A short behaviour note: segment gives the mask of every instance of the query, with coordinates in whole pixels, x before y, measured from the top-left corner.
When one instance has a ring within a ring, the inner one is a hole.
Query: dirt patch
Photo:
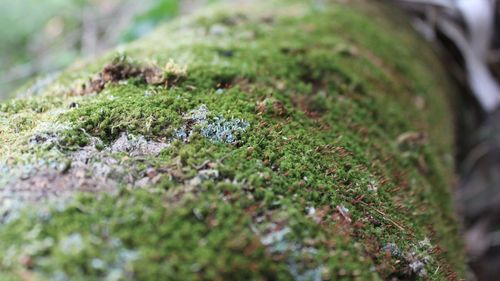
[[[131,79],[135,79],[143,83],[151,85],[162,85],[167,88],[177,85],[186,78],[186,68],[179,66],[172,61],[169,61],[163,68],[156,65],[149,65],[145,66],[137,63],[125,56],[121,56],[116,58],[110,63],[105,66],[100,73],[99,73],[86,84],[83,84],[80,89],[74,91],[80,95],[84,95],[92,93],[99,93],[105,88],[107,84],[117,83]]]
[[[110,146],[100,150],[96,147],[103,147],[102,142],[96,138],[91,138],[91,144],[67,155],[60,153],[57,160],[47,163],[35,163],[9,167],[5,171],[7,176],[11,178],[4,187],[0,188],[0,207],[5,206],[9,201],[22,202],[60,201],[70,197],[78,192],[85,192],[98,193],[102,192],[111,193],[116,191],[120,185],[141,186],[158,179],[158,174],[143,168],[140,164],[147,162],[149,157],[157,155],[170,144],[165,142],[148,140],[143,136],[135,136],[123,133]],[[53,138],[36,138],[39,142],[32,145],[43,146],[48,142],[52,142]]]
[[[293,105],[301,111],[307,116],[312,119],[319,119],[326,112],[326,108],[319,101],[315,99],[314,95],[308,95],[294,94],[291,98]]]
[[[265,98],[258,101],[257,102],[255,110],[257,114],[261,115],[266,114],[270,114],[274,116],[281,117],[286,117],[288,113],[288,112],[283,102],[274,98],[270,97]]]
[[[66,172],[62,172],[56,169],[48,168],[50,169],[41,169],[27,179],[16,181],[11,185],[0,190],[0,194],[2,205],[7,199],[25,202],[35,202],[54,199],[64,199],[76,192],[111,192],[116,190],[117,183],[100,175],[88,176],[86,169],[72,169]]]

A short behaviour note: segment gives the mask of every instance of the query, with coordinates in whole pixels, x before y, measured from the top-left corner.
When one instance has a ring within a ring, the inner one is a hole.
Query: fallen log
[[[450,198],[450,187],[453,180],[453,135],[447,79],[431,50],[391,8],[365,1],[268,1],[260,3],[222,6],[163,26],[147,37],[94,60],[77,63],[57,76],[45,77],[20,91],[17,98],[0,104],[0,280],[8,280],[390,280],[422,279],[457,280],[464,277],[464,257]]]

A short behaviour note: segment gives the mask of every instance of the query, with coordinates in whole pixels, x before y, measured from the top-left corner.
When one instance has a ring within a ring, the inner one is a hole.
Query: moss
[[[59,177],[76,177],[80,163],[72,161],[83,152],[93,151],[87,166],[101,164],[114,172],[106,174],[118,187],[116,193],[106,194],[106,182],[95,184],[95,194],[82,194],[69,201],[35,202],[40,211],[24,210],[0,226],[1,273],[16,278],[28,273],[42,280],[103,280],[146,280],[169,279],[198,280],[307,280],[332,279],[373,280],[389,278],[447,280],[464,276],[464,260],[450,201],[451,163],[446,160],[452,152],[449,114],[446,101],[447,88],[429,50],[402,23],[397,31],[389,19],[372,16],[386,14],[378,5],[329,3],[322,9],[301,1],[259,3],[240,11],[224,8],[163,27],[149,37],[124,48],[137,73],[107,80],[102,78],[116,54],[112,53],[96,61],[75,66],[63,74],[39,96],[17,99],[0,105],[0,140],[12,140],[12,146],[0,148],[0,165],[12,175],[30,165],[42,173],[58,162],[66,163]],[[119,143],[128,141],[127,134],[164,147],[160,154],[137,154],[129,148],[113,149]],[[107,82],[90,91],[77,91],[98,75]],[[93,168],[84,168],[84,179],[94,179]],[[423,132],[421,140],[412,140],[410,132]],[[26,179],[9,176],[10,185]],[[162,76],[160,80],[141,76],[153,73]],[[18,190],[4,186],[14,199]]]

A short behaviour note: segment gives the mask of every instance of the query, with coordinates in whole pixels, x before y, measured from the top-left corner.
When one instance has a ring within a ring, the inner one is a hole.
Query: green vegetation
[[[38,91],[38,96],[10,100],[0,105],[0,142],[9,144],[0,147],[0,195],[5,195],[0,212],[0,276],[1,280],[221,280],[382,280],[394,277],[405,279],[456,280],[464,276],[464,260],[450,203],[449,187],[452,176],[452,128],[446,100],[447,86],[430,50],[400,21],[384,8],[373,5],[341,4],[330,0],[325,7],[305,1],[273,1],[240,8],[223,6],[188,19],[179,19],[119,51],[84,65],[76,65]],[[46,192],[36,198],[25,198],[25,189]],[[23,209],[24,203],[37,206]]]
[[[134,20],[130,27],[125,32],[122,36],[122,41],[129,42],[137,39],[152,31],[156,26],[169,20],[176,17],[180,10],[180,0],[156,0],[152,2],[155,4],[145,12],[137,16]]]
[[[86,0],[47,0],[43,1],[33,0],[0,0],[0,25],[8,27],[0,30],[0,99],[1,100],[14,96],[13,90],[40,75],[57,75],[57,72],[66,67],[82,56],[95,56],[115,46],[120,42],[127,42],[141,37],[153,30],[157,25],[175,17],[180,12],[180,0],[144,0],[140,2],[128,0],[118,2],[114,0],[102,0],[98,1]]]

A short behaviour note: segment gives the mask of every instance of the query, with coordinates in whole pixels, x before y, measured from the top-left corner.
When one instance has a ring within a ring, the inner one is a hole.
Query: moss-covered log
[[[0,280],[352,280],[408,279],[453,280],[464,277],[464,260],[450,201],[449,187],[452,179],[452,131],[445,78],[430,51],[392,10],[367,1],[262,1],[248,6],[223,6],[164,26],[150,36],[94,61],[78,63],[60,75],[42,78],[19,92],[19,98],[0,104]]]

